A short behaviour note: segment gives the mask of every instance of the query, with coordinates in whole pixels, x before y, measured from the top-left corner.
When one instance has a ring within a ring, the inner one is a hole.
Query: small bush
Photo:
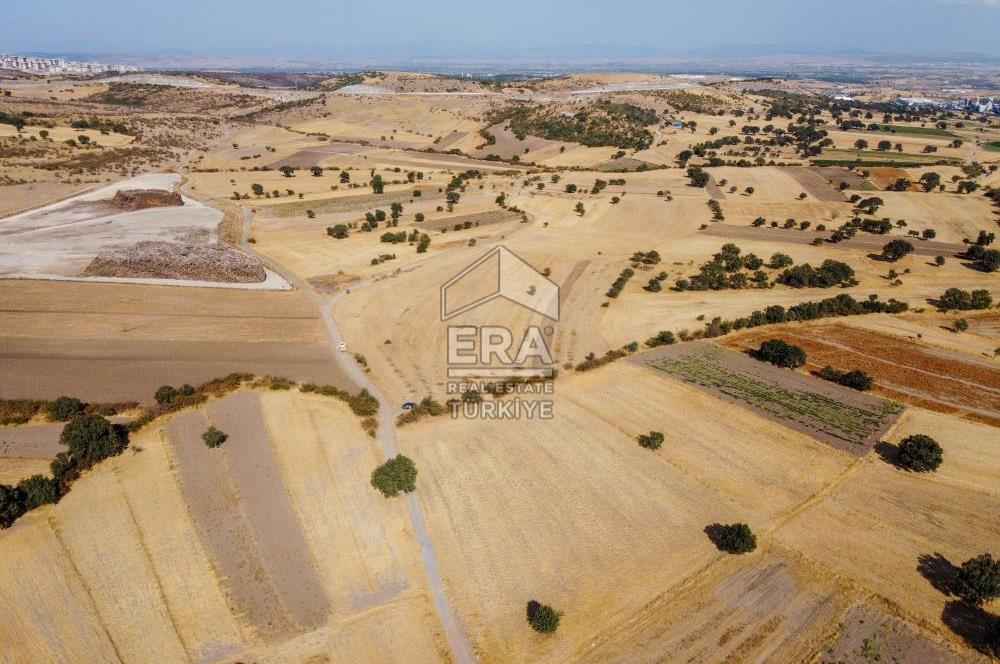
[[[0,400],[0,425],[7,425],[11,424],[16,425],[27,423],[44,407],[45,402],[36,400]]]
[[[786,368],[796,368],[805,364],[806,360],[806,353],[802,348],[796,345],[790,344],[780,339],[771,339],[762,343],[757,352],[759,358],[776,366]]]
[[[227,439],[228,435],[213,426],[209,426],[202,435],[202,439],[209,448],[216,448],[222,445]]]
[[[67,421],[84,410],[85,405],[81,400],[71,397],[61,396],[54,400],[47,403],[46,409],[49,419],[55,421]]]
[[[386,497],[395,496],[401,492],[406,493],[414,491],[417,471],[411,459],[402,455],[399,455],[387,461],[373,471],[371,477],[371,484]]]
[[[154,395],[155,402],[161,406],[168,406],[179,394],[178,390],[169,385],[163,385],[157,389]]]
[[[638,441],[641,446],[648,449],[656,450],[660,448],[664,441],[664,434],[657,431],[650,431],[649,433],[638,436]]]
[[[915,434],[903,439],[899,446],[899,462],[901,466],[915,472],[926,472],[936,470],[943,461],[943,451],[939,444],[931,437],[921,434]]]
[[[527,619],[532,628],[537,632],[545,634],[554,633],[558,628],[562,614],[548,605],[542,604],[534,600],[528,602],[527,609]]]

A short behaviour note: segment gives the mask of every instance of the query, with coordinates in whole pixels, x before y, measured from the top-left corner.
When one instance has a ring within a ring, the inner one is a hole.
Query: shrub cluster
[[[617,298],[621,291],[636,272],[630,268],[624,268],[605,296],[612,298]]]
[[[679,291],[690,290],[716,290],[752,288],[769,288],[771,284],[767,275],[760,268],[764,265],[763,260],[751,253],[744,254],[736,244],[726,243],[711,260],[701,265],[697,274],[688,279],[680,279],[675,282],[674,288]],[[754,272],[750,276],[743,269]]]
[[[828,259],[823,262],[819,268],[814,268],[808,263],[786,269],[778,279],[779,282],[795,288],[812,287],[826,288],[838,285],[857,283],[854,277],[855,273],[853,269],[843,262]]]
[[[966,291],[956,288],[949,288],[939,297],[937,303],[940,309],[945,310],[976,310],[989,308],[992,304],[992,298],[988,290],[982,289],[980,290]]]
[[[817,374],[822,379],[850,388],[861,391],[866,391],[871,389],[874,384],[873,378],[868,374],[860,370],[842,371],[828,365],[820,370]]]
[[[37,474],[23,480],[14,486],[0,484],[0,528],[8,528],[24,513],[42,505],[56,502],[69,491],[70,485],[83,471],[104,459],[121,453],[127,445],[128,440],[125,428],[114,424],[103,416],[95,413],[78,412],[64,427],[58,441],[68,449],[56,455],[50,465],[52,478]]]

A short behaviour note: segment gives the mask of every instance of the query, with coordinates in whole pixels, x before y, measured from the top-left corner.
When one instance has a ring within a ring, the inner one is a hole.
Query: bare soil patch
[[[1000,426],[1000,370],[955,353],[897,337],[835,324],[827,324],[767,331],[757,330],[727,338],[721,342],[727,347],[741,349],[757,347],[762,340],[777,336],[802,347],[807,353],[807,369],[816,370],[828,365],[844,370],[859,369],[873,376],[876,383],[875,392],[889,398],[940,412],[958,414],[973,420]]]
[[[344,196],[312,201],[298,201],[287,203],[280,203],[264,207],[260,212],[281,217],[304,215],[307,209],[312,210],[317,214],[331,214],[349,212],[359,212],[382,208],[386,209],[393,203],[409,203],[413,197],[413,190],[422,190],[422,200],[428,200],[436,198],[442,198],[443,194],[438,194],[438,188],[426,186],[416,186],[404,191],[387,191],[382,194],[367,194]]]
[[[227,467],[226,456],[208,448],[200,438],[208,424],[201,411],[187,411],[172,418],[166,429],[181,486],[195,526],[218,574],[222,578],[232,609],[241,615],[263,635],[273,637],[291,634],[294,630],[293,619],[282,604],[278,589],[262,563],[260,545],[255,536],[255,532],[240,504],[240,494]]]
[[[786,170],[803,188],[806,193],[822,202],[843,202],[844,198],[841,193],[834,188],[824,177],[817,173],[812,169],[804,167],[791,167]]]
[[[520,214],[507,210],[495,210],[430,220],[417,224],[419,229],[437,231],[443,229],[451,230],[458,225],[469,223],[474,227],[496,224],[520,220]]]
[[[889,616],[870,606],[860,604],[852,607],[842,619],[840,630],[834,641],[823,649],[820,654],[822,663],[865,664],[872,662],[919,662],[923,664],[948,664],[977,661],[976,659],[961,655],[943,644],[934,641],[908,624],[896,618]]]
[[[299,627],[316,628],[323,624],[330,609],[330,603],[311,555],[299,522],[290,502],[261,412],[260,395],[255,392],[244,392],[211,403],[208,410],[212,424],[228,434],[229,438],[222,446],[229,474],[240,497],[240,506],[258,547],[260,563],[273,583],[282,605]]]
[[[811,245],[816,238],[827,240],[830,236],[830,232],[820,232],[778,228],[757,228],[750,226],[738,226],[727,224],[712,224],[702,232],[708,235],[727,238],[766,241],[773,241],[805,245]],[[871,235],[860,233],[852,237],[836,243],[825,242],[822,246],[833,248],[862,249],[871,253],[880,254],[884,245],[892,239],[900,237],[891,235]],[[906,237],[913,247],[915,255],[930,256],[944,255],[949,257],[965,251],[964,245]]]
[[[896,182],[899,178],[910,178],[909,172],[901,168],[887,167],[874,167],[868,169],[871,182],[879,189],[885,189]]]
[[[263,264],[256,258],[223,244],[197,245],[163,241],[144,241],[127,248],[122,248],[98,254],[83,272],[85,276],[96,277],[182,279],[231,283],[261,283],[268,277]]]
[[[898,404],[851,390],[799,373],[754,360],[747,355],[723,349],[706,342],[691,342],[659,349],[635,357],[633,361],[640,362],[724,399],[748,408],[772,420],[808,434],[837,448],[859,456],[868,452],[895,420],[902,408]]]
[[[841,183],[847,182],[849,190],[870,190],[874,188],[872,184],[859,174],[854,171],[841,167],[832,166],[824,167],[813,166],[807,168],[831,183],[835,189],[839,189]]]
[[[60,452],[67,450],[59,442],[59,436],[64,425],[62,422],[14,427],[0,427],[0,457],[46,458],[50,459]]]

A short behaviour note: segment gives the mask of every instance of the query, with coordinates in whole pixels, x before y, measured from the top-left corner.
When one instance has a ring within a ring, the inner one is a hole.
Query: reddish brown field
[[[778,337],[802,347],[808,355],[807,370],[814,371],[828,365],[844,370],[860,369],[871,375],[876,381],[875,393],[888,398],[944,413],[953,414],[1000,427],[1000,370],[958,354],[900,338],[836,324],[823,324],[758,330],[725,338],[721,343],[731,348],[744,349],[758,346],[763,340]]]

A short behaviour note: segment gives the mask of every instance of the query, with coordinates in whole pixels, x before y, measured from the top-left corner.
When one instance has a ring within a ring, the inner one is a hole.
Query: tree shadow
[[[897,445],[883,441],[880,441],[875,445],[874,450],[883,461],[899,469],[904,469],[899,460],[900,450]]]
[[[541,603],[535,600],[531,600],[527,602],[526,611],[526,619],[530,622],[534,619],[542,605]]]
[[[725,525],[718,523],[714,523],[704,527],[704,532],[712,543],[721,551],[725,550],[722,543],[722,536],[725,530]]]
[[[946,604],[942,613],[941,619],[954,633],[962,638],[968,646],[988,656],[995,657],[1000,656],[1000,617],[991,614],[981,607],[953,599]]]
[[[947,596],[955,595],[955,584],[959,568],[937,551],[933,554],[921,554],[918,558],[917,571],[937,590]]]

